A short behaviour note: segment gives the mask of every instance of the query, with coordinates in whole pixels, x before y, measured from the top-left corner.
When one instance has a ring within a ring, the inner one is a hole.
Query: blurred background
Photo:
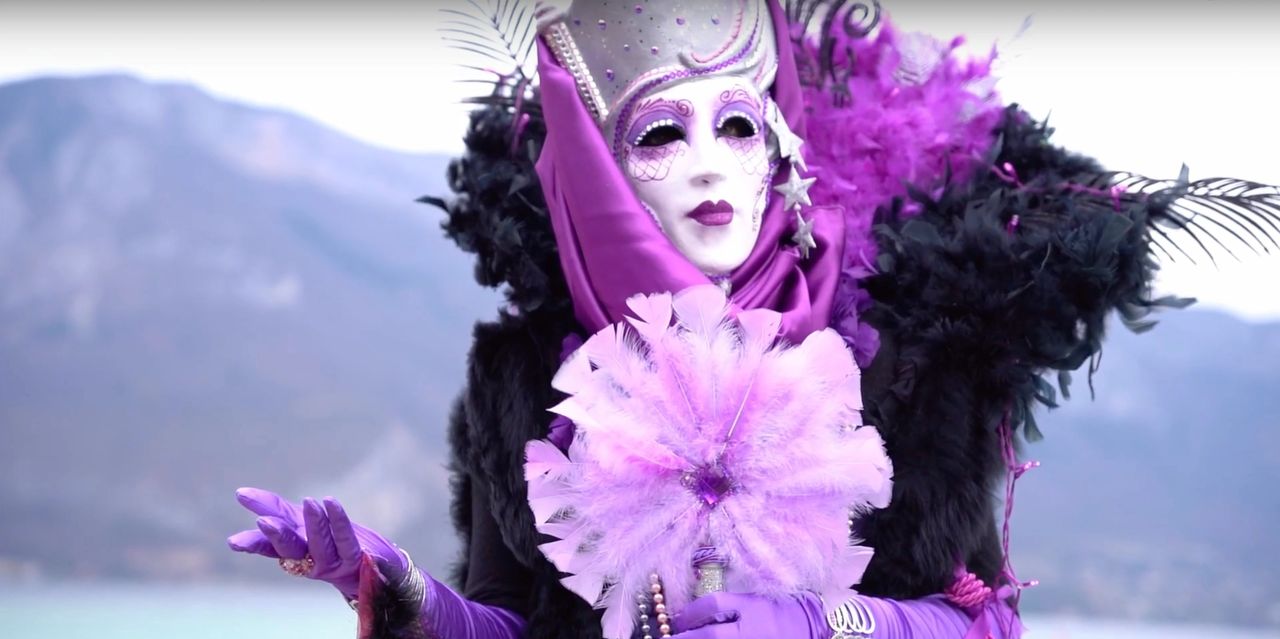
[[[38,5],[0,1],[0,636],[8,638],[351,637],[355,618],[329,586],[287,578],[272,561],[230,553],[224,537],[254,522],[233,500],[238,485],[264,486],[291,496],[338,495],[356,518],[403,544],[426,569],[443,577],[457,546],[447,515],[445,411],[461,383],[472,323],[495,315],[500,296],[473,283],[470,258],[442,237],[439,212],[412,200],[445,192],[444,171],[465,127],[464,97],[482,92],[457,65],[475,60],[448,48],[438,33],[448,3],[377,0],[360,4],[231,1],[204,5],[50,0]],[[1159,288],[1203,300],[1140,338],[1115,327],[1091,401],[1082,379],[1064,408],[1040,416],[1046,439],[1024,451],[1045,465],[1020,481],[1011,547],[1019,576],[1042,582],[1022,598],[1035,637],[1280,637],[1280,367],[1280,258],[1237,250],[1240,258],[1166,266]],[[1280,47],[1271,36],[1280,8],[1241,1],[1203,1],[1147,7],[1110,4],[884,2],[895,23],[944,38],[963,33],[977,53],[999,42],[1003,95],[1059,128],[1058,143],[1096,156],[1110,167],[1173,178],[1185,161],[1193,178],[1227,175],[1280,185],[1280,129],[1274,119]]]

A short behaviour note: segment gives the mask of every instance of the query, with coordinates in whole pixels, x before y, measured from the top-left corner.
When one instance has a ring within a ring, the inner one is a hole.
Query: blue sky
[[[963,33],[978,51],[998,42],[1002,52],[1001,93],[1041,117],[1050,115],[1060,144],[1090,153],[1111,167],[1171,178],[1186,161],[1194,178],[1226,175],[1280,184],[1280,127],[1275,118],[1280,60],[1280,44],[1268,33],[1280,17],[1280,6],[1228,0],[1163,3],[1158,10],[1134,3],[1057,3],[1041,0],[1024,3],[940,3],[905,1],[883,3],[899,26],[946,38]],[[445,47],[436,31],[443,19],[440,3],[376,0],[366,3],[208,3],[199,7],[181,3],[50,1],[0,8],[0,82],[35,75],[127,71],[146,78],[190,81],[221,97],[297,111],[374,145],[409,151],[457,152],[466,116],[460,100],[476,88],[454,81],[467,76],[456,65],[469,59]],[[1159,287],[1253,319],[1280,319],[1280,256],[1222,260],[1218,268],[1175,263],[1165,267]]]

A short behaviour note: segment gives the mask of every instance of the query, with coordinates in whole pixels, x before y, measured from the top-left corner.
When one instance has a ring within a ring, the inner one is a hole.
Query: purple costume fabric
[[[822,611],[822,603],[812,595],[781,601],[773,601],[749,595],[717,593],[700,599],[672,617],[672,630],[676,639],[741,639],[782,636],[798,639],[830,639],[833,634]],[[1021,635],[1021,626],[1007,605],[994,601],[967,614],[959,610],[942,595],[908,601],[901,601],[858,596],[858,600],[874,619],[874,631],[860,635],[875,639],[916,639],[950,637],[969,639],[1011,639]]]
[[[537,167],[557,241],[560,259],[578,320],[589,335],[624,318],[626,299],[634,295],[676,291],[712,281],[679,253],[649,216],[622,173],[590,113],[580,99],[573,76],[556,62],[554,55],[540,43],[539,77],[547,134]],[[805,218],[813,221],[817,249],[804,261],[793,247],[784,245],[795,221],[780,197],[773,197],[764,213],[759,239],[746,261],[731,274],[732,300],[739,308],[770,308],[783,314],[782,335],[795,343],[829,324],[844,245],[844,217],[838,208],[816,207],[803,211]],[[771,96],[796,134],[804,137],[804,105],[783,12],[777,2],[769,2],[778,35],[779,66]],[[774,182],[785,182],[785,165]]]
[[[941,594],[914,600],[902,601],[869,597],[858,598],[870,612],[876,623],[876,631],[870,635],[876,639],[915,639],[949,637],[962,637],[966,639],[1014,639],[1022,635],[1022,626],[1012,608],[1002,601],[992,600],[980,608],[966,612],[960,610]]]

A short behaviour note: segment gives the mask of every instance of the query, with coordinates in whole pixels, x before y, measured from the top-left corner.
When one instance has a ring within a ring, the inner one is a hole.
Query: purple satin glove
[[[427,637],[443,639],[518,639],[524,636],[525,620],[514,612],[503,608],[472,602],[440,582],[428,577],[425,584],[425,596],[420,607],[419,622]]]
[[[240,488],[236,499],[246,508],[259,516],[256,530],[247,530],[228,537],[228,544],[232,550],[288,560],[313,559],[314,567],[306,577],[330,583],[350,601],[355,601],[358,596],[371,599],[360,604],[361,626],[374,626],[388,619],[404,619],[411,627],[373,630],[379,636],[421,636],[417,629],[430,637],[442,639],[518,639],[523,633],[525,622],[519,615],[507,610],[472,602],[412,565],[408,557],[396,545],[372,530],[352,523],[338,501],[328,496],[321,503],[308,497],[300,507],[268,491],[252,488]],[[397,607],[395,612],[375,606]],[[363,560],[367,555],[373,565]]]
[[[770,637],[786,637],[790,639],[831,639],[832,633],[825,619],[820,601],[815,595],[804,595],[777,601],[755,595],[718,592],[699,597],[673,616],[670,623],[674,639],[752,639]]]
[[[383,576],[394,582],[403,581],[410,567],[409,559],[392,543],[374,531],[352,523],[337,500],[327,496],[322,503],[307,497],[300,507],[271,492],[254,488],[240,488],[236,493],[239,503],[258,516],[256,530],[243,531],[228,538],[228,545],[232,550],[281,559],[301,560],[309,555],[314,561],[314,569],[305,576],[332,584],[349,600],[356,598],[359,588],[359,571],[362,555],[367,554],[374,560]]]
[[[674,639],[755,639],[761,637],[785,637],[799,639],[830,639],[836,634],[828,623],[817,595],[806,594],[778,602],[754,595],[715,593],[697,599],[674,616],[671,622]],[[876,639],[965,639],[972,637],[999,639],[1015,639],[1021,636],[1021,625],[1008,606],[999,601],[992,601],[979,610],[975,610],[976,619],[940,595],[920,599],[901,601],[856,595],[852,603],[868,613],[873,625],[862,627],[867,631],[849,636]]]

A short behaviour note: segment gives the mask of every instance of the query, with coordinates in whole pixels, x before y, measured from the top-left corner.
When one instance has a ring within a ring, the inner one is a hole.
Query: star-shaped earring
[[[801,178],[796,167],[792,166],[786,183],[774,187],[776,191],[782,194],[785,198],[785,209],[799,208],[800,205],[811,206],[812,203],[808,194],[808,190],[816,180],[816,178]]]
[[[804,145],[804,140],[787,129],[778,133],[779,152],[781,156],[790,160],[791,164],[807,171],[808,169],[800,149]]]
[[[811,250],[818,248],[816,242],[813,236],[814,221],[806,221],[798,209],[796,211],[798,228],[791,238],[796,245],[803,259],[809,259]]]
[[[805,142],[791,130],[775,104],[769,114],[770,126],[777,138],[780,156],[790,161],[792,166],[796,166],[803,170],[807,171],[808,169],[800,150]]]

